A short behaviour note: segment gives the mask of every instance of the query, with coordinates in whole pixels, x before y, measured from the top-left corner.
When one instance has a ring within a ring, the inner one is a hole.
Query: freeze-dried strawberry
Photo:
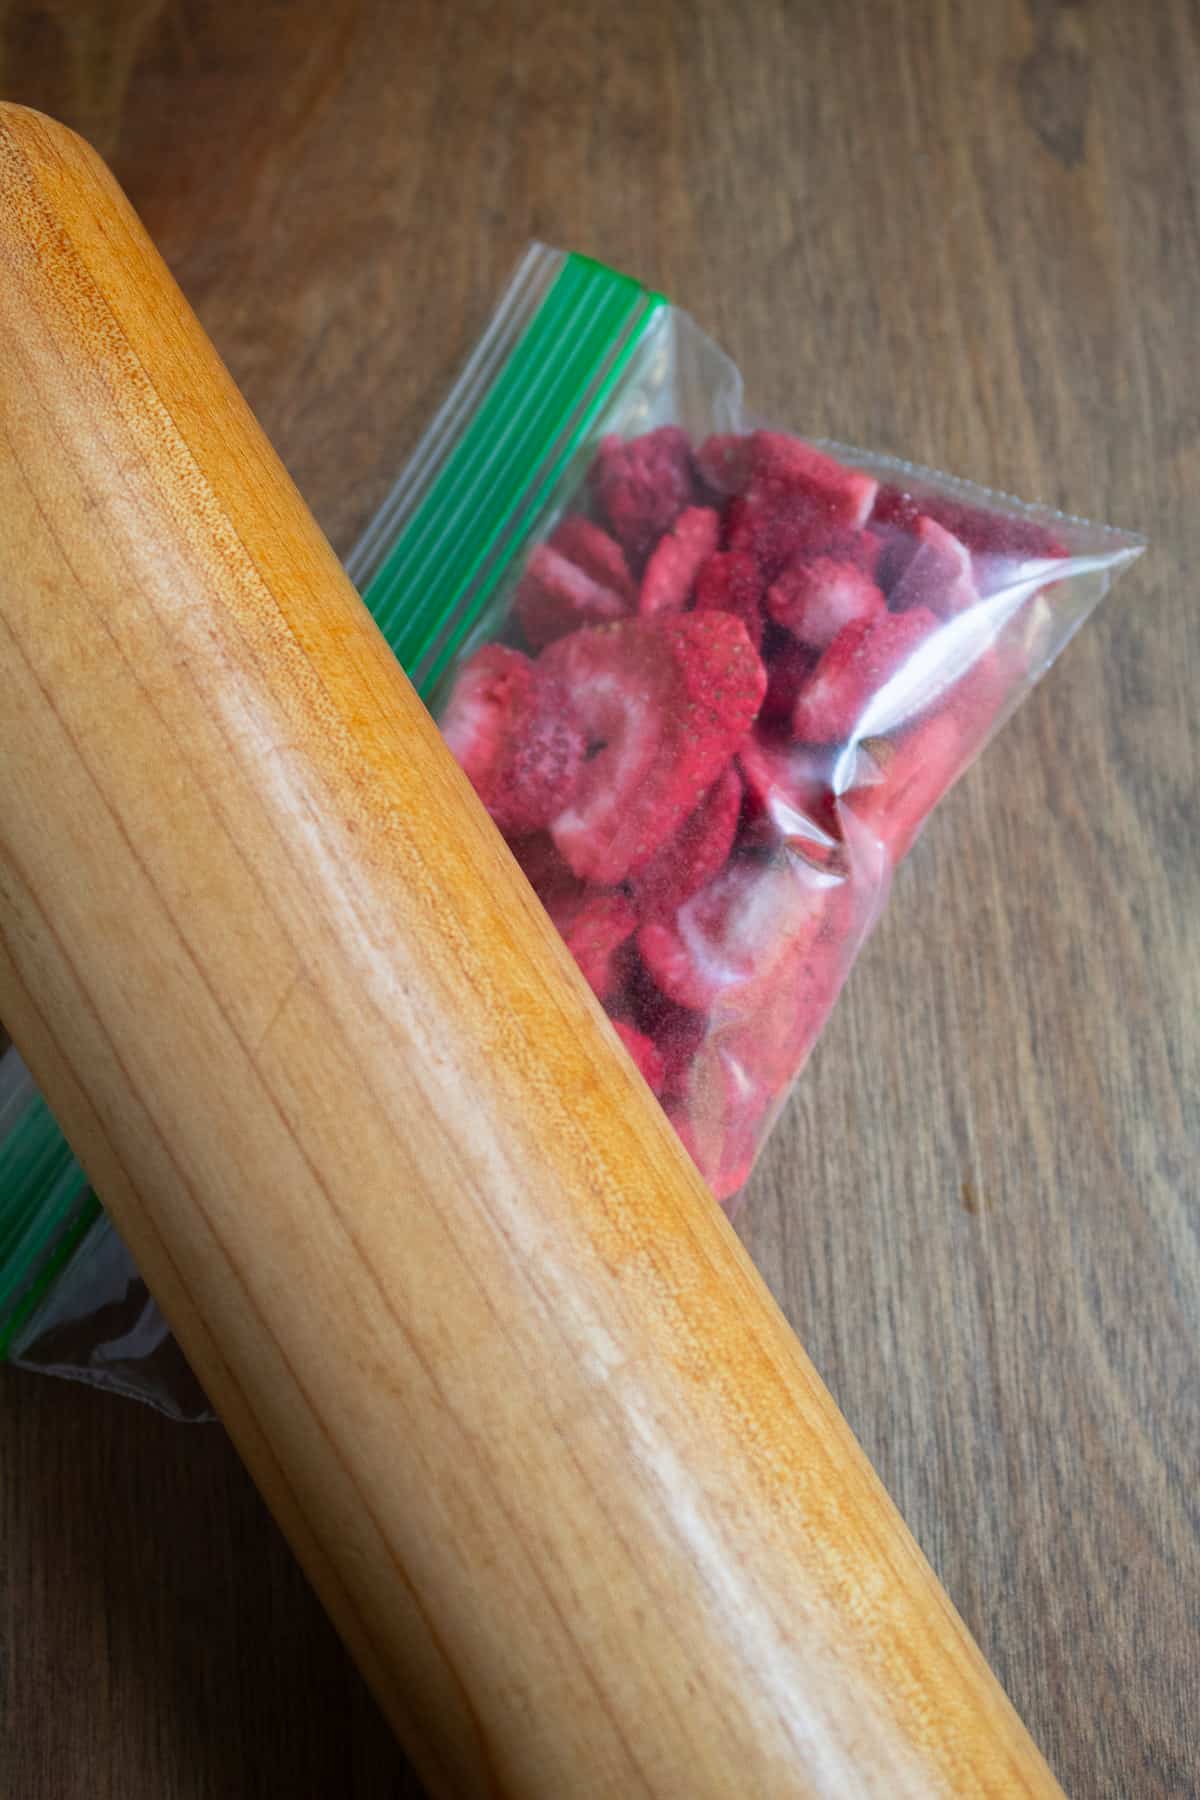
[[[734,766],[728,766],[675,834],[646,862],[633,880],[633,897],[642,918],[670,917],[693,894],[715,877],[728,859],[737,831],[742,799],[742,783]]]
[[[548,648],[538,666],[568,688],[573,716],[585,734],[589,753],[570,803],[551,823],[552,836],[566,860],[580,878],[608,884],[618,882],[640,869],[675,832],[719,774],[756,715],[765,686],[765,672],[739,620],[723,613],[674,615],[578,632]]]
[[[620,969],[618,953],[633,934],[637,924],[637,914],[627,897],[620,893],[590,891],[572,899],[551,903],[547,908],[551,918],[586,979],[599,999],[607,1000],[618,986]]]
[[[460,671],[440,724],[443,739],[485,802],[496,771],[503,757],[512,724],[524,713],[534,678],[534,665],[522,653],[496,644],[478,650]]]
[[[694,462],[703,484],[716,496],[727,497],[743,490],[750,478],[752,458],[752,440],[749,435],[729,434],[713,434],[704,441],[695,453]]]
[[[682,611],[691,595],[698,571],[716,548],[719,534],[719,523],[716,511],[706,507],[688,507],[681,512],[669,532],[664,534],[648,558],[641,583],[639,610],[643,616]]]
[[[488,809],[501,830],[514,836],[543,829],[571,798],[581,773],[585,747],[583,735],[570,716],[565,690],[558,684],[542,677],[539,672],[531,690],[528,705],[510,732],[505,753],[498,768]]]
[[[749,1178],[757,1151],[757,1136],[754,1128],[765,1107],[765,1101],[752,1120],[746,1116],[712,1121],[706,1130],[685,1103],[676,1100],[665,1108],[668,1118],[688,1154],[718,1201],[723,1205],[732,1200]]]
[[[853,894],[848,886],[828,890],[820,929],[806,938],[794,940],[777,963],[771,982],[763,987],[752,1008],[746,1008],[716,1035],[730,1074],[740,1079],[741,1088],[774,1097],[784,1093],[799,1073],[834,1004],[852,957]]]
[[[583,625],[604,624],[621,618],[631,610],[625,598],[616,590],[597,581],[591,574],[548,543],[537,546],[531,553],[516,593],[515,614],[529,645],[537,650]]]
[[[652,1092],[657,1096],[662,1092],[664,1079],[664,1064],[662,1054],[653,1040],[624,1020],[613,1019],[613,1026]]]
[[[878,523],[892,526],[906,533],[912,533],[926,503],[917,501],[912,495],[890,484],[881,484],[877,491],[871,517],[872,526]]]
[[[873,518],[871,524],[871,534],[879,547],[874,573],[875,580],[890,602],[892,593],[896,590],[917,548],[917,542],[911,531],[892,524],[883,523]]]
[[[706,1035],[707,1021],[706,1014],[677,1006],[653,988],[654,1004],[645,1009],[643,1022],[659,1048],[663,1061],[663,1093],[679,1095],[686,1092],[690,1071]]]
[[[912,534],[913,548],[889,596],[889,603],[896,612],[924,606],[946,619],[977,603],[979,596],[973,577],[971,553],[963,543],[932,517],[921,515],[916,521]]]
[[[920,607],[898,614],[885,612],[847,624],[823,653],[799,694],[792,721],[794,737],[804,743],[839,743],[854,737],[870,704],[938,623],[935,615]]]
[[[510,843],[510,849],[544,906],[549,910],[555,905],[578,897],[583,891],[583,885],[565,863],[547,831],[515,838]]]
[[[892,485],[881,485],[875,501],[874,518],[912,532],[920,515],[931,517],[962,542],[972,553],[1035,560],[1064,558],[1066,547],[1051,526],[1022,514],[995,511],[941,495],[915,496]]]
[[[617,540],[628,555],[639,564],[692,498],[689,445],[686,433],[678,427],[665,426],[628,441],[614,435],[601,440],[590,474],[594,492]]]
[[[564,516],[549,537],[549,544],[598,583],[618,594],[632,606],[637,591],[623,549],[610,534],[593,521],[576,512]]]
[[[566,805],[580,775],[584,751],[583,735],[569,718],[565,691],[518,652],[495,644],[478,650],[461,671],[441,722],[442,735],[497,825],[509,835],[523,835],[540,829]]]
[[[814,503],[809,490],[775,477],[755,474],[746,490],[729,501],[725,516],[727,548],[732,551],[748,554],[754,558],[765,582],[771,582],[796,555],[826,537],[829,523]]]
[[[870,515],[878,492],[878,481],[863,471],[849,467],[800,440],[785,434],[760,430],[753,433],[751,445],[752,468],[756,476],[778,481],[806,494],[827,529],[863,526]]]
[[[832,784],[833,753],[774,741],[758,729],[741,744],[737,759],[744,783],[749,841],[768,845],[782,842],[815,860],[828,860],[840,836],[836,797]]]
[[[695,588],[695,611],[700,612],[714,610],[729,612],[742,619],[752,644],[757,650],[761,646],[764,624],[762,605],[763,583],[755,557],[744,551],[725,551],[711,554],[698,573]]]
[[[763,654],[769,679],[760,712],[760,721],[765,724],[786,725],[789,733],[798,693],[816,664],[815,654],[803,648],[779,628],[771,627],[777,642],[769,640]]]
[[[884,596],[872,578],[858,563],[825,555],[798,557],[783,571],[767,591],[766,608],[775,622],[789,629],[801,644],[813,650],[823,650],[845,625],[869,618],[885,609]]]
[[[940,712],[923,721],[897,741],[873,740],[869,747],[871,760],[879,778],[852,789],[843,800],[884,846],[892,863],[897,865],[907,853],[930,812],[949,787],[966,761],[963,735],[959,722],[950,712]]]
[[[740,1007],[770,982],[774,968],[803,940],[814,936],[820,925],[828,880],[796,856],[782,855],[765,864],[751,861],[730,863],[717,879],[681,907],[672,922],[651,921],[640,927],[636,942],[646,968],[661,991],[678,1005],[698,1010]]]

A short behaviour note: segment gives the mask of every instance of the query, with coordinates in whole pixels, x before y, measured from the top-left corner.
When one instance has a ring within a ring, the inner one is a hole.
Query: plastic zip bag
[[[1135,537],[1029,506],[888,458],[802,441],[746,415],[738,369],[684,314],[635,282],[582,257],[531,247],[474,352],[346,566],[625,1041],[719,1199],[731,1208],[887,895],[890,877],[936,803],[1052,661],[1142,543]],[[0,1343],[17,1362],[132,1392],[182,1416],[202,1416],[203,1402],[133,1266],[10,1049],[0,1066]]]

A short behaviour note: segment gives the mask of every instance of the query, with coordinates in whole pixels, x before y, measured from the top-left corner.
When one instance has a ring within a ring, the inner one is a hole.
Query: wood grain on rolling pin
[[[533,1796],[1053,1794],[1058,1791],[767,1293],[634,1071],[128,208],[90,152],[34,114],[0,109],[0,519],[0,650],[7,698],[0,727],[0,1011],[34,1067],[321,1596],[436,1792]]]

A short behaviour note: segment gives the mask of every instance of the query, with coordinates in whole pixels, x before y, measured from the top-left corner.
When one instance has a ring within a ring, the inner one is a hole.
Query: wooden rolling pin
[[[1054,1795],[1060,1792],[737,1241],[683,1153],[121,194],[87,147],[35,113],[1,107],[0,148],[0,1012],[32,1066],[275,1514],[434,1794],[532,1799]]]

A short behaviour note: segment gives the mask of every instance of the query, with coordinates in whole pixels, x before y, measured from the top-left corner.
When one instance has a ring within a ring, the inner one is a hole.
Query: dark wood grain
[[[752,1250],[972,1629],[1072,1795],[1184,1797],[1200,1790],[1195,1694],[1200,1651],[1200,1232],[1197,1215],[1200,1069],[1200,753],[1193,712],[1200,671],[1193,571],[1200,556],[1200,390],[1193,319],[1200,294],[1200,12],[1194,4],[783,4],[298,4],[246,7],[64,0],[54,7],[0,6],[0,94],[58,110],[104,148],[338,548],[369,516],[528,237],[574,245],[634,271],[684,302],[738,357],[755,406],[805,430],[872,444],[1148,532],[1154,548],[950,800],[914,855],[757,1175],[743,1226]],[[308,1794],[358,1800],[417,1791],[218,1430],[172,1426],[142,1408],[7,1371],[0,1378],[3,1717],[0,1788],[11,1800],[179,1800]]]

